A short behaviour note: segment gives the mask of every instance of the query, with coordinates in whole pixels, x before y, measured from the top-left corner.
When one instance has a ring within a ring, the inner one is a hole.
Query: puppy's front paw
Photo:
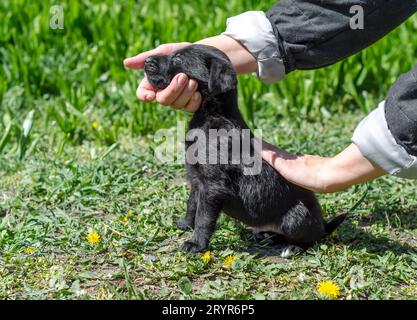
[[[179,230],[189,231],[193,230],[194,227],[192,223],[190,222],[185,218],[180,218],[176,223],[177,228],[181,229]]]
[[[183,245],[182,250],[189,253],[193,253],[204,252],[208,247],[207,245],[203,245],[198,243],[192,242],[190,239],[189,241],[185,241]]]

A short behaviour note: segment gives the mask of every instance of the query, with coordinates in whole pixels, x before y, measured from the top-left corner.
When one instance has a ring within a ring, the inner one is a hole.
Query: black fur
[[[208,248],[210,238],[215,230],[217,218],[222,211],[252,227],[267,231],[274,231],[283,235],[288,244],[305,248],[315,243],[334,230],[343,220],[345,216],[340,216],[327,225],[322,216],[321,208],[313,192],[307,190],[288,182],[273,168],[263,160],[261,173],[257,175],[243,175],[244,164],[190,164],[186,164],[191,189],[185,217],[178,221],[177,226],[182,229],[194,229],[192,238],[184,243],[183,249],[188,252],[201,252]],[[148,58],[145,63],[145,71],[150,84],[160,88],[165,88],[176,74],[185,73],[191,78],[197,80],[202,97],[202,104],[189,123],[189,129],[201,129],[209,136],[208,129],[236,129],[240,131],[248,128],[238,109],[237,98],[237,80],[235,72],[229,60],[225,54],[213,47],[201,45],[192,45],[166,56],[156,56]],[[192,145],[193,141],[186,141],[186,150]],[[220,147],[211,144],[207,149]]]

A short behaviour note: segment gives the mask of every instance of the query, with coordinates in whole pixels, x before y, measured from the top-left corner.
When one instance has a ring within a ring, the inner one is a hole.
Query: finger
[[[285,164],[285,160],[279,157],[275,151],[271,150],[262,150],[262,158],[266,161],[277,170],[281,172],[281,168],[283,165],[283,161]]]
[[[146,59],[147,58],[152,55],[153,55],[153,50],[145,52],[144,52],[137,55],[133,57],[127,58],[123,61],[124,66],[128,68],[135,69],[140,69],[144,68],[144,64]]]
[[[163,44],[154,49],[141,53],[133,57],[127,58],[123,61],[125,67],[135,69],[140,69],[144,68],[144,64],[146,59],[151,56],[156,55],[163,55],[168,54],[173,51],[175,50],[176,46],[171,44]]]
[[[162,54],[161,49],[161,47],[157,47],[157,48],[141,53],[133,57],[127,58],[123,61],[125,67],[135,69],[140,69],[144,68],[144,64],[146,59],[151,56],[155,55]]]
[[[182,92],[172,104],[171,106],[176,109],[183,109],[188,103],[192,98],[193,95],[196,91],[198,86],[196,81],[194,80],[190,80],[183,91]]]
[[[195,92],[190,100],[183,110],[185,111],[195,113],[193,112],[197,111],[201,104],[202,98],[200,93],[199,92]]]
[[[143,78],[138,87],[136,93],[138,99],[144,102],[149,102],[155,100],[157,88],[153,87],[148,81],[146,77],[144,78]]]
[[[173,79],[168,87],[156,93],[156,100],[163,105],[168,106],[172,104],[178,97],[184,89],[189,79],[188,79],[187,75],[183,74],[177,74]]]

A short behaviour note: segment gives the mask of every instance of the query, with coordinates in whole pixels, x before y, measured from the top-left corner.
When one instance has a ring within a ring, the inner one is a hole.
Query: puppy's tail
[[[354,206],[350,208],[347,212],[339,215],[327,223],[326,222],[325,229],[325,236],[327,236],[331,234],[338,228],[341,223],[343,223],[346,218],[348,214],[356,210],[363,201],[367,195],[369,188],[368,186],[361,198],[356,202]]]
[[[345,213],[337,216],[325,225],[325,236],[327,236],[331,234],[338,228],[341,223],[343,223],[346,218],[348,214],[349,213]]]

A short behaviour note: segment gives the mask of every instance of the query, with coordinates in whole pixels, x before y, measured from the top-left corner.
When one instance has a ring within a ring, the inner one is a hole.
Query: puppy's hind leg
[[[285,243],[287,243],[285,236],[278,232],[269,229],[259,228],[254,228],[253,227],[251,236],[248,238],[259,244],[275,245],[279,245]]]
[[[185,231],[194,229],[195,218],[197,209],[198,194],[198,190],[194,185],[193,187],[192,185],[190,194],[187,203],[187,211],[185,216],[178,220],[176,224],[178,228]]]
[[[183,251],[192,253],[201,252],[205,251],[208,247],[210,238],[215,230],[217,219],[221,210],[222,206],[221,201],[211,199],[207,199],[207,198],[203,192],[199,192],[197,205],[197,209],[195,219],[195,226],[193,234],[191,239],[185,242],[183,246]]]
[[[286,245],[283,249],[281,253],[281,257],[286,259],[289,258],[290,258],[304,251],[304,249],[298,246],[294,245]]]
[[[289,244],[283,249],[281,255],[284,259],[290,257],[303,251],[317,242],[322,238],[325,232],[324,227],[324,221],[321,214],[320,206],[315,204],[308,206],[301,201],[289,210],[282,220],[281,229]]]

